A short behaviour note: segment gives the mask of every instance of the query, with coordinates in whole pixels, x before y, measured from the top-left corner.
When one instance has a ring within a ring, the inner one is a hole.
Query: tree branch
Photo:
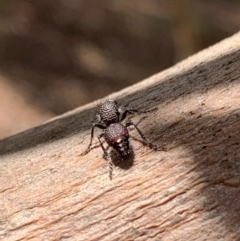
[[[102,155],[102,151],[95,138],[95,148],[85,156],[80,155],[86,148],[89,142],[91,122],[97,102],[81,107],[42,125],[1,141],[0,146],[1,159],[0,164],[0,240],[7,240],[169,240],[237,240],[240,235],[240,204],[239,200],[240,192],[240,109],[239,105],[240,91],[240,33],[208,49],[203,51],[167,70],[110,96],[122,104],[142,110],[158,107],[157,111],[149,114],[138,126],[153,143],[167,148],[166,152],[155,152],[135,139],[139,136],[134,130],[130,133],[134,137],[131,141],[134,152],[133,163],[126,165],[120,162],[113,170],[113,180],[109,181],[107,164]],[[141,116],[134,115],[132,119],[137,123]]]

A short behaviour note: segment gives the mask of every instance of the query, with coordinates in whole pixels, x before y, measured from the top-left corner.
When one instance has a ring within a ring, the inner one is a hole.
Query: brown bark
[[[94,149],[88,155],[80,156],[89,143],[91,121],[97,101],[61,116],[43,125],[11,137],[0,142],[1,159],[0,164],[0,240],[183,240],[240,240],[240,154],[239,150],[240,140],[240,111],[239,107],[240,89],[240,32],[234,36],[208,49],[201,52],[169,69],[146,80],[112,95],[110,97],[119,100],[122,104],[143,109],[158,107],[158,111],[150,114],[138,125],[148,137],[156,143],[167,148],[167,152],[154,152],[137,140],[138,136],[135,131],[130,132],[135,138],[131,140],[134,152],[134,161],[132,165],[122,165],[114,167],[113,180],[109,181],[107,164],[96,141]],[[132,120],[137,122],[142,116],[134,116]]]

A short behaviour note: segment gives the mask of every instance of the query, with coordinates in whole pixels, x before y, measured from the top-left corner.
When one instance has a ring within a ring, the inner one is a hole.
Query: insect
[[[93,137],[94,137],[94,129],[97,127],[102,129],[102,133],[98,136],[98,140],[103,151],[105,159],[107,160],[109,168],[109,176],[112,180],[112,174],[113,164],[111,158],[103,144],[102,138],[103,140],[104,138],[108,145],[114,149],[120,156],[122,160],[126,160],[129,156],[131,152],[129,144],[129,136],[130,138],[128,127],[133,126],[137,131],[141,137],[148,147],[159,151],[159,147],[153,144],[146,138],[142,132],[137,126],[138,125],[134,123],[130,120],[127,120],[125,124],[120,123],[126,118],[127,114],[138,113],[136,114],[148,113],[153,111],[157,109],[157,108],[151,110],[141,111],[131,108],[126,108],[122,106],[119,106],[117,102],[113,100],[106,100],[99,105],[97,111],[96,118],[97,116],[98,121],[92,123],[90,142],[86,150],[83,154],[87,153],[91,150]]]

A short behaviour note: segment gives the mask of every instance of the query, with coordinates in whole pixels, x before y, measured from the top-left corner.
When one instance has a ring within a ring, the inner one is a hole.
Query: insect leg
[[[91,133],[90,142],[85,152],[83,153],[85,154],[89,152],[91,150],[93,137],[94,135],[94,131],[95,127],[97,127],[101,129],[105,129],[106,128],[103,124],[99,123],[92,123]]]
[[[133,126],[134,126],[134,127],[137,131],[143,140],[147,145],[149,147],[155,150],[159,150],[159,148],[156,144],[155,146],[152,142],[150,142],[149,138],[148,140],[139,128],[138,128],[136,124],[129,120],[126,124],[126,127]]]
[[[104,153],[104,156],[108,163],[109,171],[109,176],[110,180],[112,179],[113,165],[112,160],[106,149],[103,145],[103,144],[101,140],[102,137],[104,137],[104,133],[103,133],[99,135],[98,138],[99,142]]]
[[[143,114],[150,113],[157,110],[159,108],[149,109],[151,110],[140,111],[136,109],[132,108],[125,109],[124,107],[120,107],[118,110],[120,114],[119,121],[120,119],[120,122],[124,120],[126,118],[127,114],[131,114],[136,113],[139,115],[139,114]]]

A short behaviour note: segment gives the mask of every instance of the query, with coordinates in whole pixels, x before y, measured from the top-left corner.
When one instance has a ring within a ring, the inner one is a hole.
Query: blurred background
[[[0,139],[37,125],[52,117],[126,87],[171,66],[182,59],[237,32],[240,28],[240,0],[106,0],[43,0],[39,1],[23,0],[0,0],[0,75]]]

